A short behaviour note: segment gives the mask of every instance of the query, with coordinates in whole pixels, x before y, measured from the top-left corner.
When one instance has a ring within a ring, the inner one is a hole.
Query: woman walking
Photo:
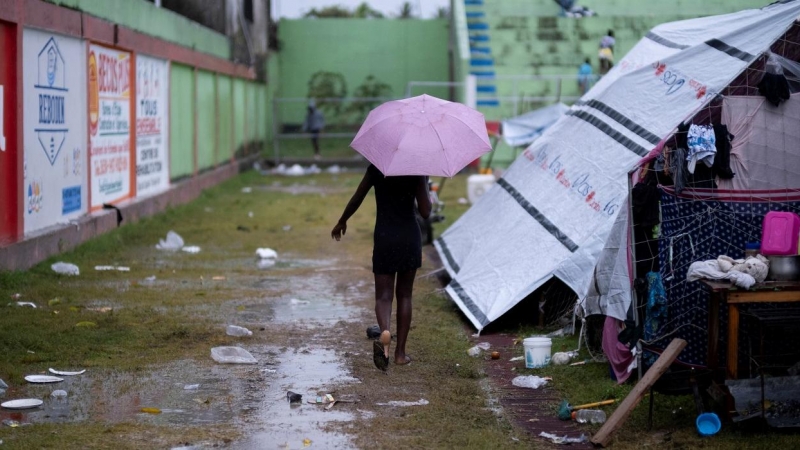
[[[394,355],[394,364],[403,365],[410,363],[411,359],[406,352],[406,343],[412,317],[412,292],[416,271],[421,265],[421,238],[415,210],[425,219],[429,216],[431,209],[426,176],[384,176],[374,165],[370,165],[354,194],[346,206],[340,219],[331,232],[332,238],[338,241],[345,235],[349,218],[357,211],[370,189],[374,187],[377,210],[372,261],[375,283],[375,313],[381,332],[380,339],[374,342],[374,360],[377,367],[385,371],[389,362],[389,346],[391,342],[390,324],[393,298],[397,298],[397,339]]]

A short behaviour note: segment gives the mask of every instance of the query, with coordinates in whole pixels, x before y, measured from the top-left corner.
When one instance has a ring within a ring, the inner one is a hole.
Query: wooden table
[[[712,370],[716,370],[718,366],[719,324],[719,312],[721,303],[728,303],[728,329],[726,374],[729,379],[736,379],[738,375],[738,342],[739,320],[739,305],[745,303],[767,303],[800,302],[800,282],[792,281],[759,283],[747,290],[737,287],[731,283],[723,281],[701,280],[711,291],[711,300],[708,319],[709,340],[708,351],[708,365]]]

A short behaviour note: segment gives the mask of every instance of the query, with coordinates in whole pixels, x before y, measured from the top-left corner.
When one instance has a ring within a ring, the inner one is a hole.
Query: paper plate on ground
[[[52,383],[61,382],[65,380],[59,377],[44,375],[29,375],[24,377],[27,382],[32,383]]]
[[[85,373],[86,370],[74,371],[62,371],[51,368],[49,368],[49,372],[55,374],[55,375],[66,376],[72,376],[79,375]]]
[[[17,400],[13,400],[2,403],[0,403],[0,406],[7,409],[25,409],[34,408],[42,405],[43,401],[39,399],[19,399]]]

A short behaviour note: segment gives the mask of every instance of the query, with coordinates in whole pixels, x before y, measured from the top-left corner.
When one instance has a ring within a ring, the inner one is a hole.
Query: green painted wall
[[[217,162],[216,155],[216,123],[219,118],[225,117],[217,113],[216,106],[216,97],[214,75],[213,73],[204,71],[198,71],[197,76],[197,150],[198,170],[204,170],[215,166]]]
[[[227,37],[164,8],[156,8],[153,3],[143,0],[46,0],[48,2],[80,10],[90,14],[144,33],[164,39],[190,48],[226,59],[230,59],[230,45]]]
[[[234,151],[238,151],[245,142],[245,120],[246,114],[245,95],[246,91],[245,88],[246,82],[240,79],[233,79],[233,95],[234,117],[233,131],[234,141]]]
[[[231,120],[232,114],[232,101],[231,78],[227,76],[218,75],[217,79],[219,100],[218,113],[217,119],[219,128],[219,136],[220,150],[218,154],[219,162],[230,159],[233,151],[231,130],[232,130]]]
[[[369,74],[391,86],[393,97],[403,97],[408,81],[449,81],[448,54],[449,23],[445,20],[373,20],[361,19],[287,20],[283,19],[279,28],[279,38],[282,47],[279,55],[280,97],[306,98],[308,90],[308,82],[313,74],[319,71],[339,72],[344,75],[350,96]],[[307,105],[303,102],[281,111],[281,121],[301,122]]]
[[[193,148],[194,130],[194,121],[193,112],[195,107],[194,94],[194,76],[192,67],[172,63],[170,73],[170,178],[174,179],[189,175],[194,172]]]

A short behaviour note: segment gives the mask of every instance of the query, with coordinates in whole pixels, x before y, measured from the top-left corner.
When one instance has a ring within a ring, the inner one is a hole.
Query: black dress
[[[418,269],[421,265],[421,236],[415,213],[416,208],[415,199],[420,177],[414,176],[397,176],[385,177],[373,164],[367,169],[375,189],[377,212],[374,234],[373,261],[373,273],[378,274],[390,274]]]

